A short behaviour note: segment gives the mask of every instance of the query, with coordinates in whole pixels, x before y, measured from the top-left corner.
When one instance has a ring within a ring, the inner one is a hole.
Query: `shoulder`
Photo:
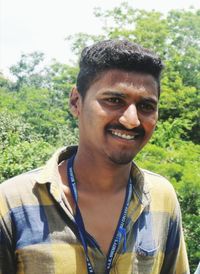
[[[145,181],[148,185],[148,187],[151,199],[151,205],[153,209],[153,210],[158,211],[167,212],[173,214],[175,210],[176,211],[179,210],[179,204],[177,199],[177,195],[173,186],[166,178],[156,173],[146,170],[142,169]]]
[[[145,181],[147,182],[150,189],[154,189],[158,188],[162,190],[163,193],[163,191],[175,193],[174,192],[174,188],[172,184],[168,181],[168,179],[161,175],[150,171],[149,170],[141,169],[142,172],[144,176]]]
[[[38,168],[29,172],[19,175],[7,180],[0,184],[0,209],[1,211],[7,209],[8,211],[13,208],[15,208],[24,204],[29,204],[33,203],[33,200],[36,199],[36,194],[34,193],[34,189],[37,182],[36,179],[37,175],[41,172],[42,168]]]
[[[42,169],[43,168],[38,168],[22,174],[16,176],[9,179],[5,181],[0,184],[0,192],[7,192],[8,189],[9,193],[11,191],[14,189],[15,191],[18,189],[25,189],[23,188],[29,186],[34,183],[35,183],[36,180],[35,179],[38,174],[39,174]]]

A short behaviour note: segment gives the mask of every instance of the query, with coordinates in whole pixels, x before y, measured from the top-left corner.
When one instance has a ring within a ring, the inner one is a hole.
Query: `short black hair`
[[[113,39],[111,40],[106,40],[98,42],[91,46],[84,48],[81,54],[79,65],[80,70],[77,79],[77,88],[79,92],[83,98],[91,85],[101,73],[111,69],[118,69],[126,71],[140,72],[152,75],[158,84],[158,91],[160,95],[160,78],[161,72],[164,66],[160,58],[153,52],[139,45],[140,44],[133,43],[125,39],[123,40]]]

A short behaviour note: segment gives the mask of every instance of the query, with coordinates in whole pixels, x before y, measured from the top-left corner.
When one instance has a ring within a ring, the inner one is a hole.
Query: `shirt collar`
[[[77,148],[77,146],[69,146],[71,147],[66,147],[58,149],[48,161],[41,171],[40,173],[35,179],[38,184],[49,184],[50,193],[51,193],[56,200],[60,203],[62,200],[62,192],[63,194],[62,187],[62,183],[59,172],[58,167],[59,163],[69,158],[76,152]]]
[[[144,175],[144,172],[134,163],[136,162],[132,162],[131,175],[133,182],[134,190],[136,195],[140,202],[143,206],[143,207],[147,206],[150,202],[151,198],[150,199],[149,186],[148,181]]]
[[[57,150],[46,164],[42,170],[40,174],[36,179],[37,183],[42,184],[50,183],[50,191],[56,200],[60,201],[61,199],[61,192],[62,194],[61,186],[62,184],[60,176],[58,169],[58,164],[64,160],[68,159],[77,151],[78,147],[76,146],[68,146]],[[135,192],[137,197],[144,207],[150,202],[150,197],[148,183],[144,176],[143,171],[133,162],[131,170],[131,176],[133,181],[134,189]]]

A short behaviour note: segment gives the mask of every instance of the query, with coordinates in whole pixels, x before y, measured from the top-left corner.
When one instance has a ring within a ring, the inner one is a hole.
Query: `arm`
[[[5,199],[3,199],[3,194],[2,196],[0,192],[0,274],[14,274],[16,273],[15,268],[15,259],[14,250],[12,242],[12,228],[9,211],[5,202]]]
[[[188,274],[190,273],[187,255],[182,226],[180,207],[179,208],[178,200],[175,208],[173,217],[170,223],[167,240],[164,260],[163,265],[161,270],[161,274]]]
[[[0,223],[0,274],[15,274],[15,264],[14,255],[9,245],[8,241],[1,225]]]

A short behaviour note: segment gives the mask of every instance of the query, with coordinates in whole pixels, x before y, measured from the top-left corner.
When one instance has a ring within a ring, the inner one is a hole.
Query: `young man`
[[[132,160],[149,140],[155,128],[158,116],[158,103],[160,92],[160,75],[163,65],[160,59],[153,53],[137,45],[124,40],[110,40],[100,42],[83,50],[80,61],[80,70],[77,80],[77,86],[72,91],[70,99],[70,106],[72,114],[78,119],[79,133],[79,145],[65,148],[56,153],[49,161],[44,168],[27,173],[4,182],[0,187],[1,233],[0,268],[2,274],[11,274],[15,273],[32,274],[40,273],[47,274],[54,273],[58,274],[87,273],[154,274],[189,273],[187,258],[182,230],[180,208],[173,188],[169,182],[159,175],[138,168]]]

